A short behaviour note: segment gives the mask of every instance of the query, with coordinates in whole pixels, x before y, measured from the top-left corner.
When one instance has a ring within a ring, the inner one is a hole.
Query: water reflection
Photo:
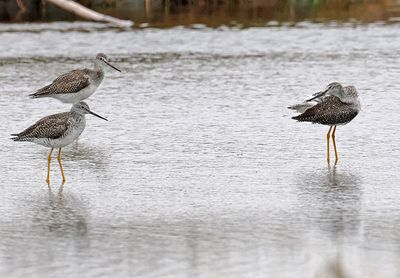
[[[360,215],[362,196],[360,186],[361,182],[359,176],[350,170],[344,169],[337,165],[333,165],[326,168],[304,174],[298,174],[298,197],[304,210],[310,230],[315,230],[320,236],[320,240],[325,241],[328,239],[333,246],[331,254],[326,254],[320,264],[317,268],[316,277],[348,277],[349,271],[344,262],[348,254],[344,250],[351,241],[362,233],[362,221]]]
[[[313,276],[316,278],[321,277],[328,278],[357,277],[350,274],[349,269],[345,266],[342,252],[338,252],[333,258],[329,259],[326,260],[318,270],[317,268],[316,274]]]
[[[50,188],[48,190],[44,188],[43,184],[37,184],[41,197],[36,194],[29,196],[25,196],[24,201],[18,204],[13,221],[2,226],[3,231],[10,231],[4,236],[2,236],[2,242],[0,250],[0,261],[2,261],[2,267],[0,270],[0,277],[25,277],[34,275],[35,271],[52,272],[52,265],[58,265],[64,273],[69,270],[68,266],[71,262],[65,264],[65,266],[56,262],[61,262],[68,261],[69,253],[75,253],[80,254],[88,248],[88,226],[87,222],[88,214],[85,206],[82,201],[71,193],[65,193],[62,186],[55,190]]]
[[[339,240],[344,234],[351,233],[356,233],[360,224],[359,213],[360,215],[361,201],[360,178],[355,174],[347,170],[341,170],[338,166],[328,167],[328,168],[306,174],[301,174],[298,183],[299,192],[298,196],[301,201],[304,208],[310,219],[316,226],[330,234],[333,240]]]
[[[95,277],[227,277],[308,277],[337,254],[351,271],[362,269],[371,261],[381,260],[382,268],[393,270],[399,249],[399,179],[393,158],[399,156],[399,139],[394,132],[397,121],[387,121],[384,126],[378,124],[383,118],[379,111],[385,111],[385,118],[396,119],[398,112],[394,104],[400,101],[397,93],[398,31],[394,26],[370,26],[366,28],[312,26],[308,28],[254,28],[242,30],[190,30],[183,28],[115,33],[111,31],[85,33],[77,32],[7,33],[2,36],[4,43],[2,56],[12,61],[3,66],[4,92],[2,100],[3,138],[8,138],[10,126],[24,126],[23,120],[38,119],[48,110],[65,111],[66,106],[54,101],[26,102],[27,93],[57,72],[76,65],[81,57],[90,57],[102,46],[104,51],[122,59],[127,70],[124,75],[107,78],[99,92],[90,102],[116,119],[106,126],[88,120],[88,128],[78,142],[65,149],[64,164],[68,180],[63,191],[59,192],[59,170],[55,159],[52,172],[54,185],[48,193],[44,180],[48,150],[28,144],[11,144],[8,139],[0,142],[7,151],[0,161],[3,170],[1,191],[3,211],[0,230],[0,277],[61,276],[75,277],[82,273]],[[367,109],[355,126],[341,132],[346,153],[338,167],[318,169],[309,166],[322,159],[325,147],[313,144],[324,140],[314,129],[290,140],[282,141],[296,123],[283,118],[279,107],[326,81],[339,79],[348,84],[360,84],[371,92],[378,87],[377,94],[363,93],[365,103],[373,103],[374,109]],[[292,153],[298,147],[310,152],[309,157],[295,158]],[[361,150],[375,150],[373,158],[366,154],[360,157]],[[376,126],[376,140],[371,140],[371,126]],[[62,56],[71,56],[78,60],[57,60]],[[232,156],[237,149],[244,153],[240,157]],[[376,95],[384,92],[387,97],[376,100]],[[43,63],[36,63],[37,56],[43,57]],[[375,74],[386,68],[385,75]],[[87,40],[95,43],[76,43]]]
[[[81,201],[69,192],[69,193],[64,194],[64,186],[61,185],[58,190],[53,189],[49,186],[47,200],[38,203],[41,204],[36,207],[36,217],[33,218],[32,228],[40,230],[45,233],[48,233],[52,235],[63,237],[68,235],[73,236],[85,236],[87,233],[87,223],[86,216],[87,214],[84,206]],[[39,236],[44,236],[40,231]]]

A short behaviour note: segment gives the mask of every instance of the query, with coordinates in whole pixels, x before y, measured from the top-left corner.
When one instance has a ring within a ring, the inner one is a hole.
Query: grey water
[[[400,29],[398,24],[314,24],[306,22],[291,26],[240,29],[223,27],[214,29],[199,26],[166,29],[120,30],[98,24],[70,23],[0,25],[0,149],[0,277],[330,277],[400,277],[400,177],[399,170],[400,142],[399,129],[400,83]],[[97,52],[105,52],[124,73],[109,70],[101,87],[87,101],[93,111],[108,118],[109,123],[87,115],[87,128],[78,141],[63,150],[63,161],[67,182],[63,188],[56,158],[52,160],[51,188],[45,184],[48,149],[37,145],[10,141],[9,134],[21,131],[43,116],[69,110],[70,106],[52,99],[29,100],[28,95],[68,70],[88,66]],[[338,127],[336,135],[340,158],[338,165],[329,167],[326,162],[326,126],[298,123],[289,118],[294,115],[287,107],[322,89],[332,81],[355,85],[361,96],[362,111],[350,124]]]

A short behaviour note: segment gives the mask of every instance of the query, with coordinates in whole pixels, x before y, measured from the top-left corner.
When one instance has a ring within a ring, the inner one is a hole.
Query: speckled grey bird
[[[28,95],[32,98],[36,98],[51,97],[59,100],[65,103],[76,103],[85,99],[94,93],[104,78],[104,67],[109,66],[118,71],[121,72],[118,68],[110,64],[109,60],[105,54],[99,52],[94,61],[94,69],[81,69],[73,70],[58,77],[50,84],[38,90],[35,93]]]
[[[15,134],[11,134],[12,138],[11,139],[15,141],[23,141],[32,142],[47,147],[51,148],[48,158],[48,171],[46,180],[49,185],[50,181],[50,165],[52,153],[54,148],[59,148],[58,156],[58,160],[62,176],[63,184],[66,180],[62,166],[61,159],[61,148],[70,144],[79,137],[85,128],[86,123],[85,114],[91,114],[104,120],[108,120],[107,119],[91,111],[85,102],[80,102],[73,105],[70,112],[59,113],[48,116],[41,119],[31,126],[19,133]]]
[[[349,86],[343,87],[340,83],[334,82],[328,85],[326,89],[313,95],[313,97],[300,104],[293,105],[287,108],[295,110],[301,114],[291,118],[301,122],[308,122],[317,123],[330,126],[327,136],[327,160],[330,164],[330,144],[329,146],[330,133],[333,127],[332,137],[335,153],[335,163],[337,163],[339,158],[336,146],[335,135],[337,125],[345,125],[354,119],[358,114],[361,108],[358,92],[354,86]]]

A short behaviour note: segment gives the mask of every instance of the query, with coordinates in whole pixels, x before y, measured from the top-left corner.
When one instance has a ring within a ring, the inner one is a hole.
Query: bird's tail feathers
[[[10,138],[11,140],[16,141],[28,141],[28,139],[23,137],[20,137],[19,134],[10,134],[11,137]]]
[[[45,97],[48,92],[49,87],[51,86],[49,85],[46,86],[38,90],[35,93],[29,94],[30,99],[31,98],[38,98]]]
[[[288,107],[288,109],[294,110],[300,113],[303,113],[308,109],[314,106],[316,104],[314,103],[308,102],[304,102],[302,103],[293,105]]]
[[[37,93],[32,93],[34,94],[29,94],[28,96],[33,99],[35,98],[39,98],[44,97],[42,95]]]

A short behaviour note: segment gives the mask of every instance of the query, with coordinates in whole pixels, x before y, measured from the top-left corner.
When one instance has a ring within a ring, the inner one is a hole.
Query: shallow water
[[[398,158],[400,154],[398,127],[400,52],[400,30],[398,25],[300,24],[296,27],[234,29],[176,28],[165,30],[152,29],[123,31],[95,24],[52,24],[35,25],[1,25],[0,43],[1,111],[0,139],[1,157],[0,277],[80,277],[162,277],[322,277],[341,271],[353,277],[399,277],[400,222]],[[45,183],[47,149],[33,144],[11,142],[9,134],[24,129],[42,116],[68,110],[69,106],[52,99],[30,100],[27,95],[67,70],[90,64],[90,58],[100,51],[108,54],[124,74],[109,70],[101,87],[88,101],[92,110],[108,118],[109,123],[87,115],[87,128],[78,141],[64,149],[64,167],[68,181],[62,189],[57,163],[53,161],[51,190]],[[350,124],[338,128],[337,139],[341,159],[336,167],[327,167],[325,159],[325,126],[294,122],[286,107],[323,88],[332,80],[355,85],[360,92],[363,111]]]

